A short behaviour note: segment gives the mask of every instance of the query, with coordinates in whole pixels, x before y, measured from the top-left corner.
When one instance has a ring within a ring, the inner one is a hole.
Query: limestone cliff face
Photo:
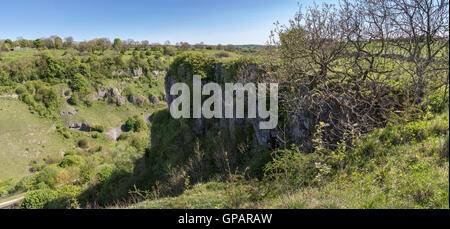
[[[308,118],[308,115],[302,112],[300,107],[297,114],[289,114],[289,121],[283,129],[279,127],[269,130],[259,128],[260,119],[258,113],[256,118],[227,118],[206,120],[205,118],[193,119],[190,121],[192,125],[192,130],[196,135],[200,135],[204,134],[207,127],[204,122],[213,122],[220,127],[221,131],[229,135],[233,144],[236,131],[247,131],[251,127],[253,143],[252,148],[252,152],[256,154],[260,150],[270,150],[282,146],[283,142],[278,139],[284,139],[297,144],[304,144],[303,140],[310,137],[311,128],[314,126],[312,120]],[[229,72],[220,64],[216,64],[214,76],[214,79],[209,81],[202,80],[202,85],[212,81],[219,82],[225,82],[230,80],[225,78],[231,74],[237,74],[241,80],[236,81],[243,83],[252,82],[256,82],[259,75],[264,74],[264,70],[256,65],[249,65],[244,69],[233,73]],[[177,70],[167,73],[165,81],[166,98],[169,108],[175,97],[169,94],[171,86],[180,81],[192,81],[192,74],[186,71],[184,67],[180,66]],[[223,112],[225,110],[223,105]]]

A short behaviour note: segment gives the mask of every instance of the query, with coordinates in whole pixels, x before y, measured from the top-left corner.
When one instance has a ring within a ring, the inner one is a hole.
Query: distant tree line
[[[167,41],[163,44],[155,43],[151,43],[147,40],[140,41],[136,41],[132,39],[123,40],[116,38],[112,41],[108,38],[98,38],[87,41],[76,42],[71,36],[63,38],[55,35],[48,38],[41,38],[33,40],[27,40],[21,37],[19,37],[14,41],[10,39],[0,40],[0,51],[8,51],[16,47],[26,48],[47,49],[66,49],[73,48],[81,52],[103,52],[107,50],[114,50],[123,52],[127,50],[152,48],[153,49],[164,49],[164,53],[172,53],[175,49],[183,51],[194,50],[202,50],[204,49],[213,50],[236,51],[240,48],[231,44],[225,45],[217,44],[219,45],[207,45],[202,42],[194,44],[190,44],[187,42],[178,42],[174,45],[171,45],[170,41]]]

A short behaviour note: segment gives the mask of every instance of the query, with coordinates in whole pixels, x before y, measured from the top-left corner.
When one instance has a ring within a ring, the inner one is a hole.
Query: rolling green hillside
[[[30,174],[30,164],[31,160],[45,157],[49,154],[56,154],[61,152],[66,149],[73,147],[73,142],[65,139],[56,130],[55,126],[52,121],[44,118],[40,118],[35,115],[31,114],[26,105],[16,99],[8,98],[0,98],[0,146],[0,179],[11,178],[9,177],[19,178]]]

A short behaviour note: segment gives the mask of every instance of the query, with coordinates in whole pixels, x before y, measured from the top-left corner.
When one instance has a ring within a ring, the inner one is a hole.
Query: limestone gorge
[[[47,209],[111,208],[150,209],[184,208],[189,209],[286,208],[390,208],[449,209],[449,82],[448,1],[408,0],[404,1],[388,0],[378,1],[340,1],[337,5],[321,4],[299,9],[289,22],[272,24],[270,36],[258,45],[222,45],[215,39],[230,39],[252,33],[252,39],[260,38],[249,29],[236,34],[221,27],[208,30],[226,32],[228,36],[200,33],[211,42],[166,42],[113,38],[76,39],[60,36],[9,39],[0,34],[0,208]],[[247,215],[234,213],[217,219],[231,222],[251,222],[269,220],[268,215]],[[210,215],[198,216],[185,213],[179,220],[183,223],[196,222],[215,224],[216,220]],[[252,6],[247,10],[273,10],[286,3],[281,1],[272,7],[266,1],[259,7]],[[186,30],[152,29],[154,38]],[[198,20],[195,16],[179,20],[186,15],[179,14],[176,21],[186,27],[185,23]],[[139,28],[174,22],[172,18],[134,27]],[[119,27],[124,25],[111,18],[111,20],[93,20],[91,24],[114,20]],[[236,24],[236,28],[254,26],[244,22]],[[153,10],[147,10],[138,17],[146,18]],[[172,14],[151,13],[152,18]],[[210,21],[202,17],[202,29]],[[214,18],[224,15],[210,15],[212,11],[203,13]]]

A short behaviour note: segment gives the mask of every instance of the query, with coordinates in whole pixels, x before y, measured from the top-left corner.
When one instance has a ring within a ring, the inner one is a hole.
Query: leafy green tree
[[[136,123],[136,118],[134,117],[129,117],[127,121],[125,123],[125,130],[128,131],[133,131]]]
[[[138,117],[134,116],[136,117],[129,117],[125,124],[125,130],[128,131],[140,132],[146,130],[147,130],[147,125],[145,121],[142,117]]]
[[[60,37],[56,37],[54,40],[54,45],[56,49],[62,49],[63,47],[63,42],[61,38]]]
[[[121,50],[122,48],[122,40],[118,38],[116,38],[115,40],[114,38],[113,48],[117,51]]]
[[[145,121],[142,117],[138,116],[140,117],[137,117],[135,122],[134,129],[135,132],[139,132],[147,130],[147,125]]]
[[[41,61],[40,65],[41,69],[41,76],[44,78],[60,78],[64,73],[65,68],[64,70],[63,62],[59,61],[55,58],[54,58],[50,52],[46,51],[41,56]]]
[[[36,48],[40,49],[44,47],[44,42],[40,39],[35,39],[37,40],[33,41],[33,46]]]
[[[75,74],[72,80],[72,84],[71,86],[72,90],[78,92],[82,94],[85,94],[89,92],[90,90],[90,85],[88,81],[82,74],[78,73],[76,74]]]
[[[40,183],[42,182],[49,186],[47,187],[54,188],[56,184],[56,179],[60,170],[61,169],[53,166],[47,166],[37,174],[36,181],[36,183]]]
[[[63,44],[65,48],[71,48],[73,45],[73,37],[69,36],[69,37],[64,38],[64,42]]]

